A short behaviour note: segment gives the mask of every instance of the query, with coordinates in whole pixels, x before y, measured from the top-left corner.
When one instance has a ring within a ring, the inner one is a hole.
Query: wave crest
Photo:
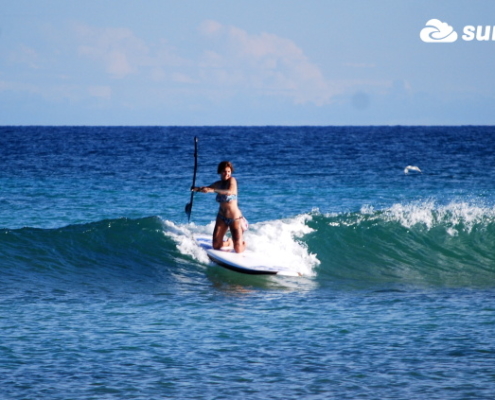
[[[465,203],[452,203],[445,205],[438,205],[433,202],[419,202],[408,204],[396,204],[384,210],[376,210],[369,206],[363,207],[360,212],[320,216],[318,227],[319,237],[312,241],[310,247],[315,250],[322,263],[321,274],[325,276],[366,281],[449,286],[495,286],[495,251],[493,245],[495,241],[495,207]]]

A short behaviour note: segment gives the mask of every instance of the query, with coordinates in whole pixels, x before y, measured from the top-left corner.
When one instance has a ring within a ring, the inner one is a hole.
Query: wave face
[[[363,207],[360,212],[330,215],[315,215],[310,225],[317,231],[306,239],[309,246],[318,256],[322,266],[317,269],[322,278],[354,281],[359,285],[373,283],[397,283],[409,285],[444,286],[495,287],[495,208],[472,205],[465,203],[452,203],[441,207],[432,202],[423,202],[404,205],[399,203],[385,210],[375,210],[370,207]]]
[[[193,234],[212,234],[214,222],[205,225],[179,224],[155,216],[146,218],[134,219],[125,218],[104,220],[87,224],[77,224],[55,229],[24,228],[20,229],[4,229],[0,231],[0,252],[5,255],[0,268],[0,277],[6,291],[15,294],[20,292],[73,291],[83,290],[124,293],[161,292],[180,293],[191,289],[191,285],[211,285],[212,271],[224,271],[210,262],[205,253],[193,241]],[[281,220],[252,224],[247,239],[252,250],[275,257],[286,265],[304,273],[308,278],[314,278],[313,266],[319,263],[315,255],[309,253],[307,246],[299,238],[313,230],[305,223],[311,219],[308,214],[285,220]],[[220,280],[234,278],[245,284],[260,284],[264,279],[256,279],[228,271]]]
[[[142,291],[144,286],[153,286],[157,281],[164,285],[168,282],[167,266],[173,265],[176,252],[174,243],[163,235],[161,219],[156,217],[133,220],[124,218],[70,226],[54,229],[26,228],[0,231],[0,252],[5,255],[0,270],[6,290],[17,291],[21,286],[25,291],[26,285],[37,290],[52,289],[70,291],[81,289],[96,289],[106,291]],[[181,270],[179,265],[174,270]]]
[[[302,272],[307,280],[322,286],[347,287],[398,287],[402,286],[477,287],[495,287],[495,208],[456,202],[441,207],[432,202],[397,204],[385,210],[375,210],[371,207],[364,207],[357,213],[323,214],[316,211],[286,219],[251,224],[246,239],[252,249],[276,258],[295,270]],[[179,225],[156,216],[133,220],[124,218],[52,229],[25,228],[14,230],[2,230],[0,244],[4,259],[0,270],[3,282],[18,283],[6,286],[6,290],[16,290],[17,286],[54,287],[66,290],[85,287],[98,288],[109,291],[148,290],[156,290],[157,285],[164,289],[171,285],[199,282],[205,279],[205,268],[212,266],[204,253],[193,243],[193,234],[211,234],[213,223],[204,226],[191,224]]]

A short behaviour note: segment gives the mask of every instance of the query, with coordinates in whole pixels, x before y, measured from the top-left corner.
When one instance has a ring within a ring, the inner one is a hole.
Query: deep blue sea
[[[436,127],[0,127],[0,399],[120,399],[313,399],[446,399],[495,399],[495,127],[462,126]],[[239,187],[239,206],[251,225],[245,237],[251,249],[282,261],[288,266],[303,272],[303,277],[247,276],[213,265],[191,239],[194,234],[212,233],[217,206],[213,195],[196,193],[190,223],[183,209],[189,201],[193,172],[195,135],[198,139],[198,186],[217,181],[216,166],[221,160],[232,160]],[[408,165],[422,170],[404,172]]]

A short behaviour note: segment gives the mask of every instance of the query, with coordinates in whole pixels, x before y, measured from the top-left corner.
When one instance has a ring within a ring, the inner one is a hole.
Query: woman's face
[[[223,180],[227,180],[231,178],[231,174],[232,172],[230,167],[226,167],[221,173],[221,179]]]

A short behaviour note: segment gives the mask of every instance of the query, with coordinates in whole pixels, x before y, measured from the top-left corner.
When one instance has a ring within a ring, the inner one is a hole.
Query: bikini
[[[237,200],[237,195],[233,194],[231,195],[227,195],[218,193],[216,197],[216,201],[220,203],[230,202],[234,200]]]
[[[224,216],[219,212],[217,215],[217,218],[221,219],[226,225],[230,227],[235,221],[239,220],[243,220],[241,224],[241,227],[243,231],[247,230],[248,226],[248,223],[246,219],[242,216],[241,216],[237,218],[228,218]],[[221,194],[217,194],[216,199],[217,202],[221,203],[230,202],[236,200],[237,200],[237,195],[234,194],[230,195]]]

